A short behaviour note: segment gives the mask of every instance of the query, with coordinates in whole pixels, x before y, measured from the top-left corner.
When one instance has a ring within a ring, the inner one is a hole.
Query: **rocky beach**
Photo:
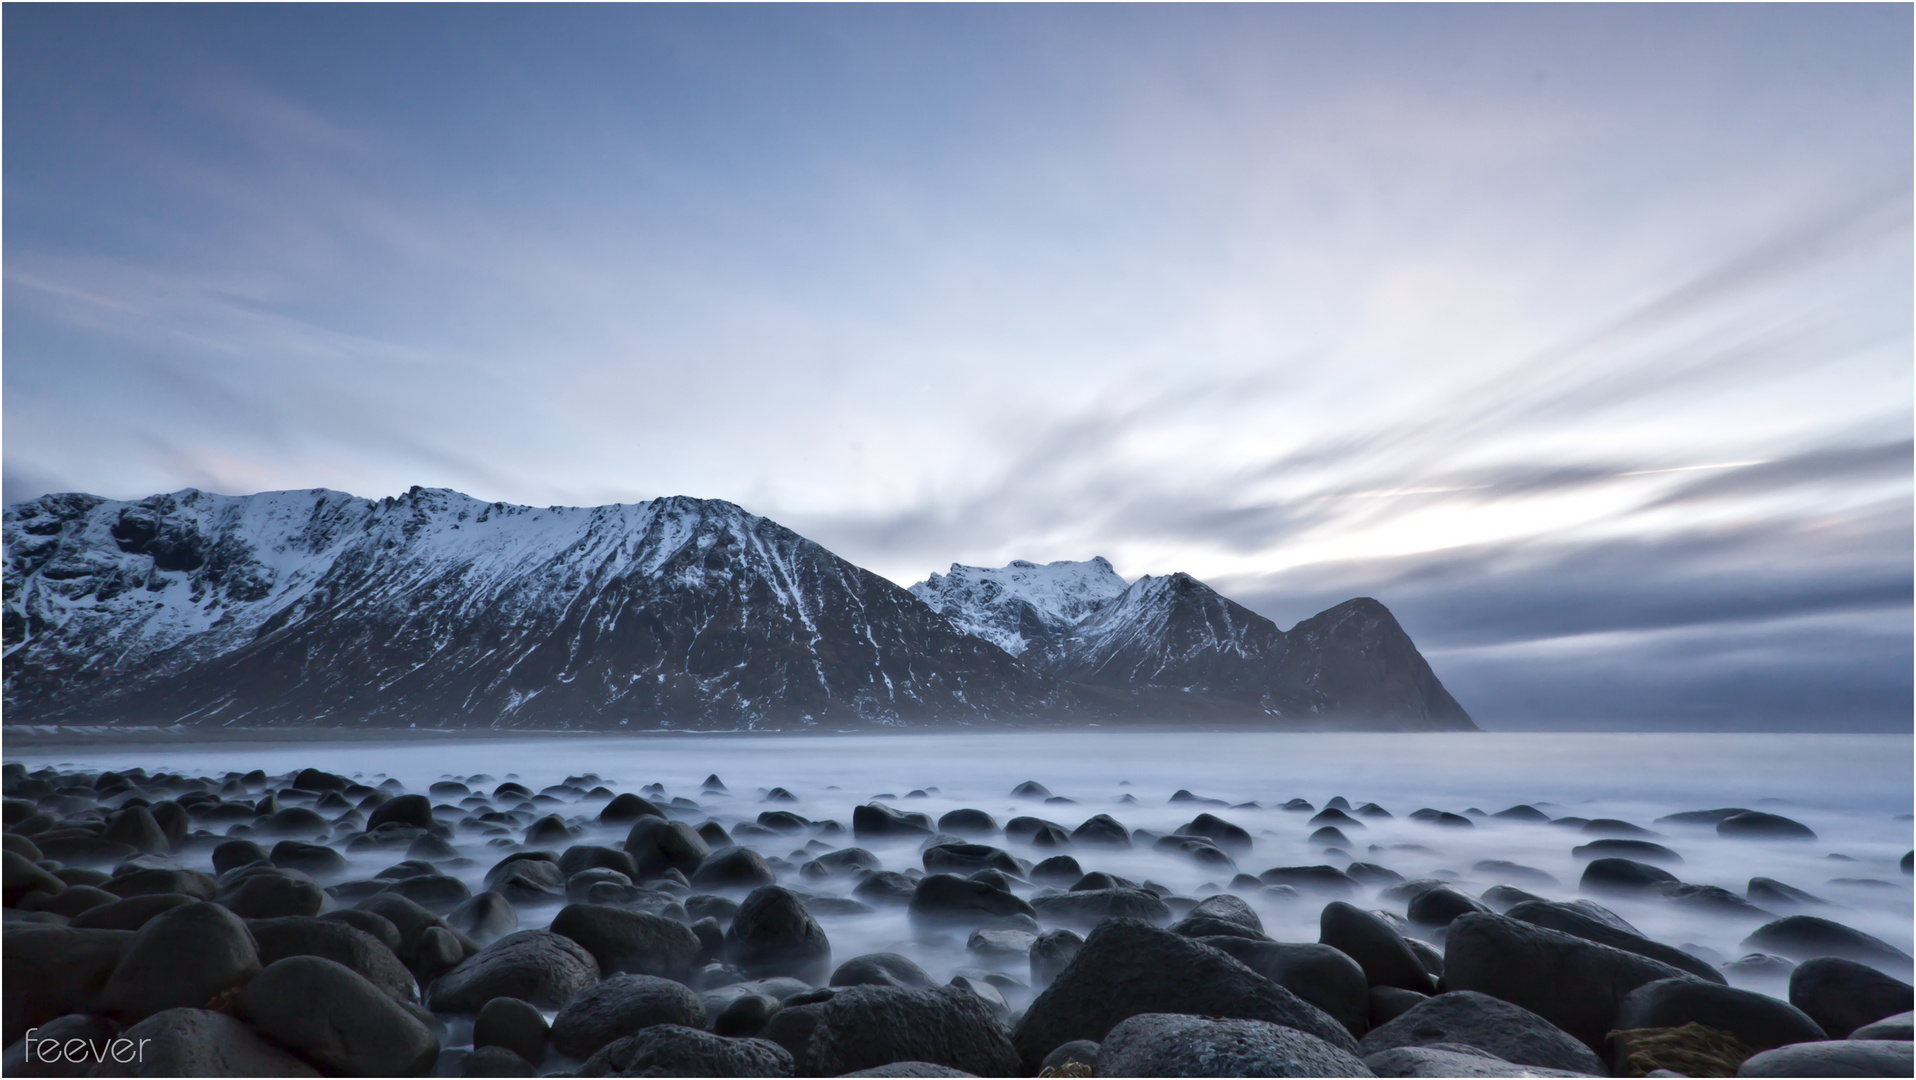
[[[1908,1075],[1911,1069],[1908,817],[1867,805],[1685,804],[1682,795],[1572,804],[1411,797],[1389,756],[1371,751],[1373,787],[1327,746],[1242,741],[1240,751],[1290,744],[1304,761],[1191,771],[1167,737],[1132,736],[1111,754],[1134,774],[1041,765],[1044,755],[1076,736],[975,746],[956,739],[593,741],[341,747],[156,747],[90,755],[115,762],[144,754],[160,767],[86,765],[84,747],[10,754],[5,773],[5,1067],[7,1075],[1301,1076]],[[1276,778],[1277,790],[1244,790],[1270,774],[1318,774],[1352,786],[1332,794]],[[454,771],[473,759],[518,766],[496,772]],[[1697,782],[1698,796],[1723,794],[1722,778]],[[558,761],[602,763],[547,777]],[[924,787],[874,785],[886,773]]]

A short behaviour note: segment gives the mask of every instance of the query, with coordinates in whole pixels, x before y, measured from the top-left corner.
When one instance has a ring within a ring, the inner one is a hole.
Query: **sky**
[[[546,6],[12,5],[4,6],[4,271],[0,449],[6,502],[72,489],[123,498],[192,487],[228,493],[325,486],[377,498],[420,483],[514,503],[588,505],[677,494],[730,499],[903,584],[948,567],[1107,556],[1125,577],[1186,571],[1285,626],[1355,594],[1389,605],[1460,701],[1487,729],[1910,730],[1912,698],[1912,10],[1906,5]]]

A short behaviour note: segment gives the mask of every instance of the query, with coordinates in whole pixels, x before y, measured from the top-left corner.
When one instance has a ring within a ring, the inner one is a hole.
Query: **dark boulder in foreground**
[[[1168,1014],[1137,1014],[1115,1025],[1099,1046],[1095,1073],[1100,1076],[1229,1077],[1364,1077],[1374,1075],[1356,1055],[1296,1029],[1265,1021]]]
[[[135,1022],[169,1008],[196,1008],[223,991],[244,984],[261,970],[255,940],[242,919],[214,903],[201,902],[172,908],[151,920],[134,935],[124,957],[100,994],[101,1011]]]
[[[571,938],[592,954],[603,976],[625,973],[658,976],[689,983],[698,966],[702,947],[696,934],[682,922],[649,913],[595,904],[572,904],[561,910],[551,925],[552,932]]]
[[[486,1003],[476,1016],[472,1036],[475,1049],[496,1046],[508,1049],[527,1062],[536,1062],[544,1057],[551,1027],[541,1011],[528,1003],[509,997],[497,997]]]
[[[1041,921],[1082,930],[1090,930],[1105,919],[1115,917],[1141,920],[1159,925],[1170,923],[1172,914],[1170,909],[1157,895],[1141,889],[1116,887],[1070,891],[1066,893],[1035,897],[1029,906]]]
[[[727,956],[751,977],[792,976],[813,983],[823,982],[830,971],[831,948],[826,934],[794,893],[773,884],[755,889],[740,906],[725,934]]]
[[[161,1011],[122,1031],[119,1037],[130,1040],[141,1050],[137,1060],[125,1063],[110,1060],[95,1067],[91,1075],[106,1077],[135,1076],[218,1077],[317,1077],[322,1075],[313,1067],[254,1032],[248,1025],[226,1014],[197,1008],[175,1008]]]
[[[1353,1037],[1361,1038],[1369,1028],[1370,991],[1362,968],[1350,957],[1332,946],[1315,943],[1284,943],[1233,936],[1199,938],[1205,944],[1224,952],[1338,1020]]]
[[[1790,1043],[1821,1040],[1828,1036],[1812,1018],[1788,1003],[1751,991],[1685,978],[1659,980],[1642,985],[1625,997],[1612,1024],[1618,1029],[1675,1028],[1693,1022],[1732,1035],[1755,1052]]]
[[[335,1076],[407,1076],[420,1074],[432,1065],[440,1047],[436,1037],[418,1018],[369,981],[341,964],[316,956],[292,956],[267,966],[242,988],[233,1004],[233,1012],[257,1031]]]
[[[1788,990],[1789,1002],[1813,1019],[1832,1038],[1844,1038],[1857,1028],[1888,1016],[1911,1011],[1916,990],[1910,985],[1864,964],[1838,957],[1828,956],[1808,960],[1790,972]]]
[[[1911,957],[1877,938],[1836,922],[1815,916],[1795,915],[1776,920],[1760,927],[1742,942],[1744,946],[1778,954],[1792,959],[1807,960],[1822,956],[1833,956],[1908,970],[1913,962]]]
[[[1457,1044],[1478,1049],[1511,1063],[1600,1075],[1606,1072],[1597,1054],[1582,1042],[1534,1012],[1487,995],[1470,991],[1455,991],[1431,997],[1368,1033],[1359,1044],[1364,1057],[1399,1047]]]
[[[1320,913],[1320,942],[1346,954],[1360,965],[1370,986],[1389,986],[1428,994],[1433,980],[1400,933],[1376,915],[1341,900],[1326,905]]]
[[[1916,1074],[1916,1055],[1911,1042],[1899,1040],[1834,1040],[1793,1044],[1754,1055],[1739,1067],[1737,1076],[1755,1078],[1829,1077],[1909,1077]]]
[[[1623,998],[1637,987],[1657,979],[1688,977],[1683,970],[1625,951],[1504,916],[1472,913],[1456,920],[1449,929],[1444,960],[1444,983],[1448,989],[1477,991],[1523,1007],[1571,1034],[1600,1055],[1606,1050],[1604,1040]]]
[[[0,964],[4,965],[4,1041],[10,1043],[22,1037],[26,1030],[67,1014],[98,1011],[97,998],[125,954],[135,935],[132,931],[105,929],[76,929],[68,927],[8,925],[0,946]]]
[[[900,954],[887,952],[862,955],[842,963],[832,974],[829,985],[836,987],[871,985],[910,989],[926,989],[937,984],[919,964]]]
[[[769,1023],[764,1035],[790,1052],[800,1076],[832,1076],[906,1061],[929,1062],[984,1076],[1018,1076],[1019,1058],[988,1005],[974,993],[959,987],[912,990],[875,986],[816,991],[791,998]]]
[[[1143,1013],[1178,1013],[1233,1019],[1265,1020],[1301,1030],[1353,1054],[1356,1042],[1336,1020],[1233,958],[1207,946],[1134,919],[1114,919],[1097,926],[1073,960],[1027,1010],[1013,1037],[1024,1069],[1033,1073],[1053,1047],[1078,1039],[1101,1041],[1118,1022]]]
[[[1725,983],[1725,978],[1712,965],[1686,952],[1619,927],[1616,923],[1599,918],[1587,908],[1572,904],[1548,901],[1525,901],[1512,906],[1505,914],[1509,917],[1646,957],[1676,967],[1706,981]]]
[[[790,1053],[776,1044],[759,1038],[733,1039],[678,1025],[656,1025],[615,1041],[594,1054],[578,1071],[581,1077],[631,1077],[654,1076],[700,1078],[736,1077],[747,1078],[795,1076],[795,1067]]]
[[[1378,1077],[1481,1078],[1585,1077],[1593,1074],[1510,1063],[1481,1050],[1460,1044],[1436,1044],[1431,1046],[1401,1047],[1365,1055],[1364,1062]]]
[[[547,930],[523,930],[499,940],[445,973],[430,989],[430,1005],[434,1012],[475,1013],[494,997],[513,997],[543,1009],[558,1010],[600,979],[598,965],[590,952],[571,939]]]
[[[551,1042],[560,1052],[577,1059],[587,1059],[603,1047],[636,1030],[661,1024],[704,1027],[707,1011],[697,995],[688,986],[672,980],[645,975],[618,974],[604,980],[580,993],[553,1018],[550,1031]]]
[[[413,977],[390,948],[373,935],[340,921],[296,916],[250,921],[248,925],[254,936],[261,965],[268,967],[283,959],[296,956],[321,957],[349,968],[398,1001],[413,1001],[417,996]]]

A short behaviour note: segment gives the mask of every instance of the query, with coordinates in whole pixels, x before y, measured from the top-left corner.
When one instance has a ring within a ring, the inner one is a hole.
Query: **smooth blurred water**
[[[1096,813],[1110,813],[1127,826],[1169,832],[1206,810],[1248,829],[1256,845],[1237,865],[1251,875],[1273,866],[1349,863],[1308,842],[1310,815],[1275,808],[1295,796],[1321,808],[1332,796],[1380,804],[1395,815],[1349,831],[1355,859],[1386,865],[1408,878],[1445,876],[1473,895],[1505,879],[1471,869],[1479,860],[1503,859],[1546,871],[1558,886],[1510,882],[1551,899],[1575,899],[1582,864],[1570,850],[1592,838],[1565,827],[1478,819],[1473,829],[1442,828],[1407,819],[1418,807],[1495,812],[1520,802],[1541,806],[1554,816],[1621,818],[1653,830],[1686,861],[1670,869],[1686,882],[1720,886],[1742,895],[1751,876],[1769,876],[1833,901],[1822,913],[1909,951],[1913,935],[1910,879],[1896,863],[1912,843],[1912,740],[1910,736],[1770,734],[1306,734],[1075,732],[812,736],[504,737],[425,736],[403,741],[223,742],[9,749],[7,762],[212,774],[261,768],[271,775],[311,766],[375,781],[390,775],[415,791],[445,777],[519,778],[534,789],[589,771],[618,791],[656,782],[700,804],[700,811],[673,811],[695,823],[710,817],[729,828],[772,808],[850,825],[853,807],[874,798],[936,817],[951,809],[976,806],[1003,821],[1027,813],[1073,827]],[[920,937],[899,910],[821,918],[839,960],[880,949],[904,952],[938,975],[975,962],[959,938]],[[1658,940],[1742,956],[1742,939],[1764,920],[1710,915],[1660,899],[1598,899]],[[1142,846],[1131,851],[1073,850],[1084,867],[1157,882],[1189,897],[1217,889],[1231,877]],[[1728,840],[1706,827],[1652,824],[1665,813],[1730,806],[1766,809],[1806,823],[1819,835],[1809,842]],[[1314,942],[1322,896],[1284,903],[1249,894],[1274,938]],[[856,841],[896,871],[920,865],[918,840]],[[455,842],[474,862],[454,871],[476,885],[502,852],[462,834]],[[1010,797],[1012,787],[1033,779],[1076,805]],[[1168,802],[1179,788],[1234,805],[1261,801],[1265,808],[1235,809]],[[801,837],[753,843],[763,853],[800,861]],[[591,823],[596,804],[569,808],[597,843],[624,838]],[[781,882],[810,892],[849,893],[852,881],[817,883],[792,877]],[[990,841],[1034,862],[1051,854],[1001,837]],[[700,794],[700,783],[715,772],[731,790],[725,797]],[[798,803],[765,804],[762,793],[777,785],[793,793]],[[541,925],[554,912],[522,911],[523,925]],[[398,857],[384,856],[354,868],[369,875]],[[1836,878],[1869,879],[1879,885],[1832,884]],[[1366,889],[1355,902],[1385,907]],[[1774,980],[1744,985],[1780,993]]]

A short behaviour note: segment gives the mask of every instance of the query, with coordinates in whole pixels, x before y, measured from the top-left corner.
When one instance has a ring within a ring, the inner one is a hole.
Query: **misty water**
[[[1252,876],[1271,867],[1366,861],[1414,878],[1445,877],[1473,896],[1506,882],[1549,899],[1577,899],[1582,865],[1571,849],[1593,838],[1574,827],[1473,817],[1474,827],[1443,827],[1410,819],[1418,808],[1491,813],[1526,802],[1556,817],[1617,818],[1645,827],[1684,861],[1668,868],[1685,882],[1720,886],[1741,896],[1752,876],[1771,877],[1829,900],[1827,908],[1775,911],[1825,915],[1909,951],[1912,944],[1912,888],[1897,862],[1911,846],[1912,741],[1909,736],[1765,734],[1347,734],[1031,732],[1023,733],[485,738],[433,735],[403,741],[223,742],[11,748],[6,761],[93,769],[141,767],[209,776],[258,768],[275,775],[310,766],[373,782],[391,776],[416,792],[443,778],[517,779],[533,789],[591,773],[616,792],[655,783],[699,806],[668,811],[694,824],[713,819],[729,830],[771,808],[846,826],[829,844],[871,849],[889,870],[920,868],[922,839],[852,839],[852,808],[873,799],[934,818],[963,806],[985,810],[999,822],[1030,814],[1070,827],[1106,812],[1130,828],[1169,833],[1207,810],[1250,831],[1255,848],[1235,861]],[[987,966],[966,951],[963,934],[923,934],[893,907],[866,914],[819,914],[838,962],[869,951],[904,952],[941,979],[962,966]],[[1596,897],[1651,937],[1723,962],[1752,952],[1742,940],[1767,917],[1714,914],[1662,898]],[[1071,848],[1082,867],[1160,884],[1179,897],[1201,897],[1228,885],[1231,875],[1143,845],[1128,851]],[[1782,813],[1816,830],[1814,841],[1724,839],[1711,827],[1654,823],[1672,812],[1735,806]],[[1297,797],[1320,809],[1334,796],[1384,806],[1394,817],[1362,820],[1346,856],[1309,842],[1311,814],[1277,807]],[[1284,900],[1249,887],[1242,891],[1277,940],[1315,941],[1323,895]],[[479,891],[486,870],[512,849],[459,829],[453,842],[471,862],[444,868]],[[616,844],[626,831],[597,825],[598,802],[583,800],[569,806],[541,806],[586,827],[580,842]],[[800,835],[746,842],[795,866],[823,849]],[[854,880],[808,880],[786,868],[779,882],[808,893],[850,895]],[[1483,860],[1505,860],[1544,871],[1558,884],[1473,869]],[[368,877],[404,856],[389,852],[352,858],[354,877]],[[1033,863],[1055,854],[1000,835],[987,841]],[[1783,979],[1729,973],[1731,983],[1782,996]],[[1010,797],[1013,787],[1029,779],[1072,803]],[[1367,886],[1348,900],[1405,913]],[[520,910],[522,928],[549,923],[555,908]],[[728,795],[700,792],[708,773],[723,779]],[[1180,788],[1224,806],[1170,801]],[[205,847],[181,856],[189,866],[211,867]],[[763,794],[776,786],[798,800],[768,804]]]

